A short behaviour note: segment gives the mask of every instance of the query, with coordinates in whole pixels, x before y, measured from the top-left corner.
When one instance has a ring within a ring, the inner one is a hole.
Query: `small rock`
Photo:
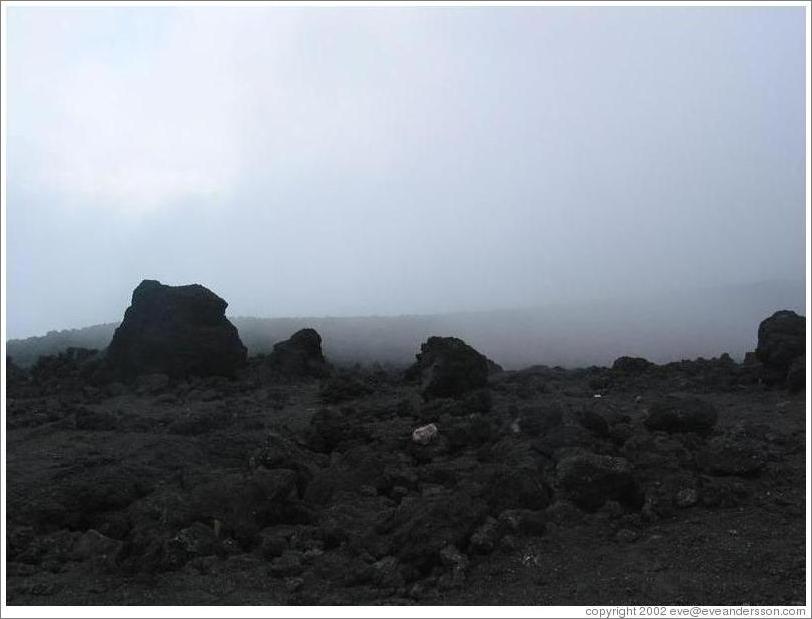
[[[618,531],[615,535],[615,541],[622,543],[630,543],[636,541],[639,537],[639,532],[635,531],[631,529],[623,528]]]
[[[568,500],[560,499],[549,506],[545,511],[546,516],[549,521],[562,526],[571,526],[578,523],[583,519],[584,513],[572,502]]]
[[[91,529],[86,532],[77,540],[72,549],[72,554],[74,558],[80,561],[88,560],[97,557],[114,557],[118,553],[122,546],[122,542],[105,536],[95,530]]]
[[[492,517],[488,517],[485,523],[478,527],[471,537],[470,542],[470,547],[473,552],[480,554],[490,554],[495,548],[498,543],[501,536],[501,527],[499,522]]]
[[[283,532],[273,531],[263,531],[260,535],[261,539],[260,546],[260,550],[263,557],[270,560],[271,559],[282,556],[289,547],[288,537]]]
[[[428,445],[438,434],[438,430],[435,424],[432,423],[415,429],[412,435],[412,442],[422,445]]]
[[[518,533],[524,535],[541,535],[545,533],[547,528],[545,512],[525,509],[519,509],[517,510],[505,510],[499,516],[499,522],[505,527],[514,533]],[[571,506],[577,511],[577,507]]]
[[[399,564],[397,559],[392,556],[386,556],[372,564],[372,579],[373,583],[380,587],[397,589],[405,585],[404,580],[399,570]]]
[[[378,492],[374,486],[368,485],[362,485],[359,489],[361,495],[369,497],[373,497],[377,496]]]
[[[465,574],[469,564],[468,557],[462,553],[453,545],[449,544],[440,551],[440,559],[443,565],[450,569],[449,573],[443,574],[438,582],[438,586],[445,589],[456,588],[462,586],[465,581]]]
[[[295,551],[286,551],[281,556],[276,558],[270,563],[269,572],[273,575],[278,577],[285,576],[295,576],[301,573],[304,567],[303,562],[303,557],[302,553]]]
[[[696,488],[683,488],[678,491],[675,496],[675,504],[681,508],[685,508],[693,506],[698,503],[699,497]]]

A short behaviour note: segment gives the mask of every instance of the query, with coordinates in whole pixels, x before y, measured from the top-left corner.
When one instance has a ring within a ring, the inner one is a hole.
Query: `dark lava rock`
[[[492,517],[488,517],[482,525],[478,527],[471,537],[470,542],[470,548],[472,552],[480,554],[490,554],[496,547],[504,531],[503,524]]]
[[[712,475],[725,475],[748,476],[756,474],[766,465],[766,456],[764,446],[753,440],[745,437],[731,436],[719,436],[711,439],[705,447],[697,455],[697,463],[702,471]]]
[[[290,534],[285,531],[281,531],[274,529],[267,529],[260,533],[260,552],[265,559],[270,560],[281,555],[289,549],[289,540]]]
[[[55,355],[46,355],[40,356],[30,370],[31,381],[43,392],[62,392],[81,389],[95,376],[100,364],[100,358],[97,350],[71,347]]]
[[[123,544],[119,541],[108,537],[95,530],[91,529],[82,534],[77,540],[72,549],[72,555],[75,560],[81,561],[97,559],[109,559],[111,564],[114,562],[116,556],[120,551]]]
[[[328,378],[323,384],[320,391],[320,396],[323,402],[330,404],[334,404],[356,399],[372,393],[373,389],[368,385],[357,377],[347,372],[340,372]]]
[[[28,373],[22,368],[14,363],[13,359],[7,355],[6,360],[6,384],[9,389],[14,389],[27,384],[30,378]]]
[[[167,430],[169,433],[189,436],[194,436],[204,434],[211,431],[224,428],[229,426],[233,420],[233,416],[229,411],[221,409],[216,409],[212,410],[202,410],[182,413],[168,425]]]
[[[488,359],[460,339],[451,337],[430,337],[421,347],[421,352],[416,355],[417,362],[407,370],[406,379],[420,381],[423,396],[427,399],[441,397],[457,397],[474,390],[486,387],[488,383],[489,368]]]
[[[546,530],[546,524],[547,518],[544,511],[523,509],[506,510],[500,514],[498,519],[506,528],[515,533],[526,535],[538,536],[544,534]],[[573,507],[577,512],[577,508]]]
[[[77,430],[96,431],[110,431],[118,429],[119,425],[119,419],[114,413],[103,411],[97,411],[84,407],[79,407],[75,414],[75,425]]]
[[[641,483],[645,497],[643,506],[641,511],[644,518],[650,521],[655,521],[660,518],[666,518],[673,517],[677,510],[693,506],[699,501],[699,492],[696,478],[692,473],[685,471],[677,471],[669,472],[661,470],[654,476],[647,470]]]
[[[154,488],[156,475],[154,470],[133,464],[107,463],[89,461],[85,463],[77,463],[71,467],[71,474],[52,486],[27,492],[23,501],[9,501],[9,515],[13,518],[47,528],[87,529],[95,526],[96,519],[100,514],[124,509],[138,499],[150,493]]]
[[[758,331],[758,344],[755,352],[757,358],[764,366],[764,378],[768,385],[781,385],[786,379],[788,370],[795,359],[804,355],[805,351],[805,318],[792,311],[784,310],[775,313],[760,323]]]
[[[520,410],[519,426],[521,430],[531,436],[536,436],[545,435],[562,424],[563,414],[560,406],[542,406],[526,407]]]
[[[403,499],[396,511],[390,525],[393,544],[398,551],[398,558],[415,566],[423,572],[441,563],[441,551],[450,544],[458,548],[465,548],[471,536],[487,515],[487,507],[484,502],[478,500],[463,492],[437,494],[427,498],[408,497]]]
[[[324,453],[329,453],[346,444],[363,443],[369,438],[369,429],[353,418],[354,409],[346,407],[341,409],[331,408],[322,408],[313,415],[310,422],[308,443],[313,450]]]
[[[114,372],[128,378],[143,374],[162,373],[172,377],[182,377],[192,375],[214,375],[231,376],[246,362],[246,350],[239,338],[237,330],[225,316],[226,302],[202,285],[167,286],[153,280],[144,280],[133,292],[131,305],[126,311],[122,323],[116,330],[107,352],[107,363]]]
[[[788,369],[786,381],[787,387],[790,392],[797,393],[805,390],[806,378],[805,358],[802,356],[795,359]]]
[[[593,410],[584,408],[576,412],[575,417],[579,424],[593,434],[600,437],[608,437],[610,433],[608,423],[602,415]]]
[[[295,551],[286,551],[279,557],[273,559],[269,566],[269,572],[274,576],[280,577],[285,576],[294,576],[302,572],[304,568],[303,557],[302,553]]]
[[[270,432],[266,438],[265,444],[251,455],[250,461],[254,466],[259,465],[269,469],[288,469],[296,472],[296,483],[300,494],[304,494],[305,489],[319,468],[318,459],[313,457],[312,453],[303,449],[296,443],[275,432]]]
[[[570,499],[580,507],[590,511],[598,509],[609,499],[632,503],[637,500],[636,484],[632,474],[632,466],[623,458],[584,452],[563,459],[558,463],[556,471],[558,488]]]
[[[740,480],[735,477],[731,477],[703,476],[700,480],[700,495],[702,504],[708,507],[725,507],[727,508],[741,506],[750,496],[750,492],[745,484]]]
[[[654,364],[642,357],[637,357],[623,356],[618,358],[613,362],[612,369],[613,370],[630,374],[638,374],[644,372],[653,366]]]
[[[268,363],[274,368],[287,375],[294,376],[319,378],[328,375],[329,367],[324,357],[321,346],[321,338],[317,331],[311,328],[305,328],[294,333],[289,339],[275,344],[272,352],[267,358]]]
[[[257,468],[247,477],[239,473],[226,474],[211,482],[195,487],[191,492],[189,504],[190,518],[203,522],[219,521],[223,532],[245,545],[252,543],[263,528],[275,524],[294,522],[301,512],[297,509],[298,495],[295,472],[290,470]]]
[[[481,497],[486,501],[490,513],[497,515],[506,509],[523,508],[534,510],[544,509],[550,502],[550,490],[544,482],[537,468],[528,466],[517,466],[501,464],[483,465],[475,471],[475,480],[481,484]]]
[[[137,393],[142,395],[147,394],[154,394],[159,393],[168,387],[170,383],[169,377],[165,374],[156,373],[158,374],[147,374],[138,377],[135,386]]]
[[[214,555],[222,552],[221,545],[213,529],[204,524],[197,522],[191,526],[180,530],[177,534],[166,543],[166,552],[172,556],[171,563],[181,565],[193,557]]]
[[[710,431],[716,423],[718,415],[716,409],[711,403],[697,398],[689,397],[667,396],[651,404],[645,424],[649,430],[660,430],[668,432],[687,432],[706,433]]]
[[[442,418],[441,425],[444,434],[448,440],[449,446],[453,451],[466,448],[476,448],[486,443],[493,442],[497,437],[497,428],[489,417],[477,413],[462,417],[452,417]]]

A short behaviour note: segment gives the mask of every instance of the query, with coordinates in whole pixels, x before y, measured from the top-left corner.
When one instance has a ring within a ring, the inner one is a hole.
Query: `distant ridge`
[[[737,359],[755,348],[758,323],[778,309],[790,309],[805,315],[805,291],[803,283],[771,281],[749,284],[638,295],[621,299],[550,305],[542,307],[428,315],[276,318],[230,317],[250,355],[269,352],[275,344],[303,327],[314,327],[322,336],[325,355],[338,364],[377,362],[404,365],[412,362],[421,342],[431,335],[451,335],[460,337],[509,370],[538,364],[574,367],[609,364],[620,355],[642,356],[659,363],[687,358],[712,357],[727,352]],[[7,341],[7,353],[20,365],[29,366],[41,355],[54,354],[69,347],[106,348],[118,323],[108,323],[79,329],[52,331],[44,336]]]

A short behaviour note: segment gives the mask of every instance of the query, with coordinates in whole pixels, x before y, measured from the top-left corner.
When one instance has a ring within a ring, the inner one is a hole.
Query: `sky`
[[[120,320],[136,285],[144,278],[171,284],[202,283],[227,300],[231,316],[391,315],[518,307],[762,280],[804,281],[804,79],[804,13],[802,7],[406,7],[402,8],[164,7],[99,8],[14,6],[7,9],[7,203],[7,336],[12,338]]]

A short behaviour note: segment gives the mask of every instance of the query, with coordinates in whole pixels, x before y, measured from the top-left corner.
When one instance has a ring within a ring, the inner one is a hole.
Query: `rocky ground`
[[[753,365],[738,365],[726,357],[656,366],[632,359],[619,360],[614,367],[571,370],[542,367],[507,373],[490,363],[483,374],[466,360],[447,371],[477,377],[478,385],[443,382],[442,365],[425,349],[430,366],[404,371],[376,368],[312,371],[295,378],[268,358],[254,358],[232,378],[170,378],[163,373],[101,384],[83,373],[81,351],[42,361],[30,374],[9,365],[7,401],[7,602],[11,605],[138,604],[570,604],[805,604],[805,393],[764,385]],[[414,441],[413,430],[430,424],[436,428]]]

